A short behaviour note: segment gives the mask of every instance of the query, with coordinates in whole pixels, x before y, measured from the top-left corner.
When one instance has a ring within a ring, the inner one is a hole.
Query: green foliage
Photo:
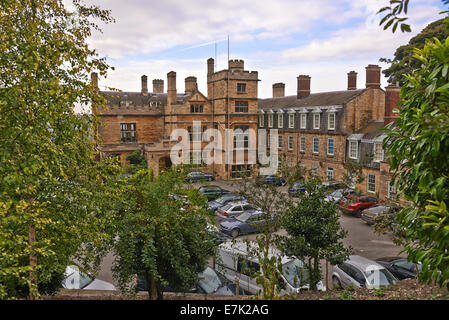
[[[127,168],[127,171],[132,174],[133,174],[142,169],[148,168],[147,167],[147,163],[145,158],[142,154],[140,150],[135,150],[135,151],[131,153],[126,156],[126,160],[130,162],[130,163]]]
[[[402,210],[398,215],[398,220],[406,234],[407,241],[405,248],[412,262],[423,262],[423,272],[419,274],[419,278],[426,281],[436,280],[440,285],[449,287],[449,233],[446,207],[449,202],[449,82],[449,38],[442,42],[435,38],[432,42],[428,42],[423,49],[415,49],[415,56],[422,64],[421,68],[406,76],[405,84],[401,90],[401,103],[400,116],[396,123],[387,129],[387,138],[384,144],[385,151],[394,156],[390,157],[389,161],[399,188],[406,199],[414,203]]]
[[[339,222],[339,216],[335,205],[324,201],[325,194],[325,190],[319,178],[311,176],[306,184],[306,193],[299,193],[299,199],[297,203],[290,203],[289,207],[281,218],[281,226],[288,232],[288,237],[281,238],[281,246],[284,252],[288,255],[293,255],[307,262],[309,273],[310,288],[315,290],[318,283],[321,279],[320,264],[320,259],[325,259],[334,265],[341,263],[347,259],[352,249],[344,247],[341,241],[348,233],[342,229]]]
[[[383,70],[383,74],[388,78],[388,82],[394,84],[398,83],[402,86],[405,80],[404,75],[420,68],[422,62],[414,57],[414,48],[422,49],[427,41],[429,41],[435,37],[442,41],[444,41],[449,35],[449,31],[445,23],[445,19],[441,19],[431,23],[427,26],[417,35],[411,38],[408,44],[401,46],[395,50],[394,59],[387,59],[383,58],[379,61],[391,64],[390,67]]]
[[[205,208],[206,202],[204,197],[191,187],[185,188],[183,184],[185,174],[178,168],[164,171],[156,178],[146,170],[141,170],[122,183],[122,207],[116,219],[117,227],[117,235],[113,250],[116,260],[114,261],[113,272],[123,292],[133,293],[135,289],[135,280],[138,273],[146,280],[150,297],[162,299],[164,286],[168,285],[175,290],[185,291],[195,286],[198,281],[198,273],[204,270],[207,261],[215,252],[216,244],[207,229],[207,224],[212,218]],[[183,200],[174,200],[172,194],[186,194],[187,198]]]
[[[76,260],[95,269],[99,262],[100,248],[108,241],[109,215],[114,210],[110,206],[114,197],[114,175],[119,169],[110,163],[97,164],[94,160],[97,120],[93,115],[75,115],[73,107],[76,103],[95,106],[104,103],[104,98],[89,83],[89,72],[97,71],[104,76],[109,68],[104,58],[98,58],[97,53],[86,44],[86,39],[97,26],[91,19],[98,19],[106,23],[112,21],[109,12],[94,6],[86,6],[77,1],[73,1],[74,12],[67,11],[61,0],[9,0],[0,2],[0,231],[0,298],[24,298],[27,294],[22,286],[28,286],[31,299],[39,296],[38,290],[50,285],[64,271],[66,266]]]

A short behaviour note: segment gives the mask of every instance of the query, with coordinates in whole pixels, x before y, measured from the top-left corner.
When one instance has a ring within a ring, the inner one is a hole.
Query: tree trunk
[[[33,223],[30,223],[29,228],[29,243],[30,247],[29,264],[31,268],[29,276],[30,280],[29,291],[29,300],[34,300],[36,299],[38,295],[37,280],[36,271],[37,261],[37,257],[34,253],[33,245],[36,240],[36,231],[35,227]]]

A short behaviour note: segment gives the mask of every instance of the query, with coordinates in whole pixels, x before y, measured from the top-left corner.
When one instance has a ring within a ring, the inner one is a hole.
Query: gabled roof
[[[385,126],[383,119],[382,121],[372,121],[370,122],[366,125],[356,132],[356,134],[360,134],[362,136],[362,140],[372,140],[381,135],[385,132],[382,130]]]
[[[336,91],[317,93],[313,93],[306,97],[299,100],[296,95],[264,99],[259,99],[258,104],[258,109],[270,109],[294,107],[303,107],[326,106],[333,106],[342,105],[348,101],[363,93],[367,89],[360,89],[356,90],[352,90]]]

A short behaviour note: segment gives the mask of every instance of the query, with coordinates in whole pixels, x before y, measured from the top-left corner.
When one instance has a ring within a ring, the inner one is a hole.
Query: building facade
[[[291,96],[284,96],[285,86],[282,82],[273,85],[273,98],[259,100],[259,127],[267,130],[267,141],[270,130],[277,129],[279,134],[277,143],[279,151],[279,161],[289,168],[299,164],[308,172],[312,171],[326,181],[341,181],[350,174],[345,164],[352,161],[361,164],[363,171],[364,181],[356,186],[356,181],[353,186],[365,193],[376,193],[381,199],[394,194],[395,190],[389,184],[391,177],[389,166],[384,156],[379,157],[380,148],[383,140],[382,129],[386,124],[394,120],[395,114],[393,110],[400,99],[398,87],[390,86],[383,90],[380,83],[380,67],[376,65],[367,65],[366,70],[366,83],[365,88],[357,89],[357,73],[352,71],[347,74],[347,90],[316,93],[310,93],[310,86],[311,78],[307,75],[301,75],[297,77],[297,95]]]
[[[147,75],[141,76],[141,92],[120,92],[102,91],[107,100],[107,104],[96,109],[96,112],[101,119],[99,133],[103,143],[98,147],[102,157],[111,156],[119,157],[122,164],[126,165],[126,155],[139,149],[147,161],[148,165],[156,174],[172,165],[170,154],[173,147],[180,142],[180,137],[172,136],[176,129],[185,129],[188,133],[190,144],[190,161],[198,166],[200,170],[214,173],[220,178],[229,179],[248,167],[248,161],[226,161],[225,156],[237,160],[234,155],[225,155],[226,140],[219,141],[215,151],[219,154],[206,154],[202,152],[207,145],[216,140],[208,134],[208,129],[217,129],[225,138],[227,129],[241,129],[244,133],[248,128],[257,129],[257,108],[258,72],[244,70],[244,60],[229,60],[228,69],[214,72],[214,59],[207,60],[207,96],[198,90],[197,79],[193,76],[185,78],[185,92],[178,93],[176,85],[176,72],[172,71],[167,74],[167,92],[164,92],[164,81],[160,79],[153,80],[153,92],[148,91]],[[230,135],[228,144],[232,147],[241,146],[235,140],[243,140],[244,160],[248,158],[248,151],[251,147],[255,148],[255,138],[250,145],[248,134]],[[208,155],[216,160],[211,165],[206,165]],[[93,74],[92,83],[97,86],[97,75]]]

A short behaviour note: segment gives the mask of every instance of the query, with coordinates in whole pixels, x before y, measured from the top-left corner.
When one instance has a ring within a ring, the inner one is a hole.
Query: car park
[[[383,258],[379,258],[375,260],[378,263],[383,266],[395,276],[399,280],[407,279],[411,278],[415,278],[417,273],[421,270],[422,265],[411,262],[406,258],[400,257],[385,257]]]
[[[234,282],[238,279],[239,286],[248,293],[256,295],[261,293],[262,289],[261,285],[257,283],[256,272],[262,272],[258,259],[251,253],[257,246],[254,242],[236,241],[227,241],[218,247],[215,269],[222,273],[230,282]],[[308,274],[307,269],[304,264],[300,259],[283,255],[277,248],[270,248],[269,253],[269,258],[276,257],[280,259],[282,267],[282,273],[279,280],[280,295],[295,293],[310,288],[307,283]],[[325,291],[326,289],[321,280],[317,286],[318,290]]]
[[[260,185],[271,185],[282,186],[286,184],[286,180],[283,178],[279,177],[275,175],[269,175],[265,176],[259,176],[257,179],[257,183]]]
[[[233,202],[217,209],[215,213],[219,218],[223,219],[233,217],[241,214],[245,212],[254,212],[261,211],[256,208],[250,204],[246,202]]]
[[[225,194],[218,198],[214,200],[209,201],[208,204],[208,208],[214,211],[223,206],[231,202],[235,202],[242,201],[246,202],[246,199],[242,196],[229,193],[230,194]]]
[[[371,196],[362,196],[360,197],[354,201],[344,200],[344,199],[340,201],[340,204],[339,209],[344,213],[350,214],[355,216],[357,217],[361,217],[361,212],[365,209],[367,209],[377,204],[379,202],[378,201],[375,197]]]
[[[214,295],[235,295],[236,291],[236,287],[233,283],[228,281],[224,276],[212,268],[208,266],[205,270],[198,274],[198,282],[196,286],[188,290],[189,293],[202,293]],[[145,278],[142,274],[139,274],[136,281],[137,283],[136,287],[137,291],[147,291],[148,289]],[[167,286],[164,289],[165,292],[175,292],[175,290]],[[245,291],[241,288],[239,288],[239,294],[244,296]]]
[[[290,195],[294,196],[298,194],[298,192],[304,192],[306,191],[305,184],[304,182],[295,182],[289,187],[288,192]]]
[[[81,271],[77,265],[71,265],[66,267],[64,278],[61,285],[65,289],[74,289],[97,290],[116,290],[115,286],[108,282],[101,280],[97,279],[93,276]]]
[[[191,183],[199,181],[212,181],[214,180],[214,176],[212,174],[204,173],[200,171],[193,171],[189,173],[188,173],[185,179],[185,181]]]
[[[265,223],[272,220],[272,217],[267,217],[267,215],[260,211],[246,211],[239,215],[229,218],[225,219],[220,222],[220,226],[219,230],[223,233],[231,236],[234,238],[238,236],[243,234],[258,233],[263,228]]]
[[[389,208],[383,205],[376,205],[362,211],[361,215],[361,219],[367,223],[369,225],[371,225],[375,223],[375,220],[378,215],[381,214],[387,210]]]
[[[205,196],[206,196],[207,200],[210,201],[214,200],[222,196],[222,195],[232,193],[228,190],[226,190],[218,186],[201,186],[198,190],[199,192]]]
[[[338,265],[333,267],[332,278],[334,288],[339,287],[344,289],[353,288],[367,288],[372,289],[391,285],[397,282],[397,279],[384,267],[375,261],[356,255],[351,255],[348,260]]]

